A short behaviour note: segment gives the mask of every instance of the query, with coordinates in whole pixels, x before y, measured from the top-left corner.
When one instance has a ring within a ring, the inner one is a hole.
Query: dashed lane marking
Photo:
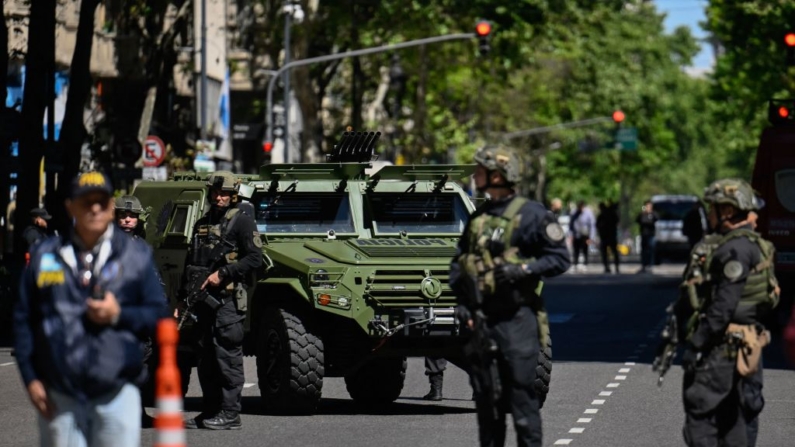
[[[596,414],[598,413],[598,409],[586,409],[584,412],[584,414]]]
[[[605,400],[603,399],[597,399],[592,401],[591,405],[603,405],[605,402]]]
[[[257,384],[253,383],[244,383],[243,387],[245,388],[249,388],[254,386]]]
[[[627,376],[625,375],[619,375],[615,376],[614,380],[626,380]]]
[[[634,366],[637,364],[634,362],[625,362],[624,365],[629,366]]]
[[[569,433],[576,433],[574,434],[582,433],[584,432],[584,428],[578,427],[574,427],[569,430]]]
[[[15,362],[6,362],[8,363],[4,363],[0,364],[0,367],[15,365]]]
[[[592,419],[593,418],[579,418],[577,421],[577,423],[590,423]]]
[[[622,368],[617,372],[622,373],[629,373],[631,370],[631,368]]]
[[[559,439],[553,444],[556,445],[570,445],[570,444],[572,441],[572,439]]]
[[[619,387],[620,384],[618,383],[610,383],[606,385],[608,386],[606,387],[611,388],[615,388]]]
[[[603,391],[599,393],[599,397],[600,396],[608,397],[612,395],[612,391]]]

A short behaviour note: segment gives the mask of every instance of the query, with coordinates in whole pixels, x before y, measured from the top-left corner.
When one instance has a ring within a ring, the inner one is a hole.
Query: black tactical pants
[[[758,431],[758,417],[764,405],[762,394],[762,367],[752,376],[743,379],[736,371],[736,360],[725,355],[725,347],[714,348],[704,361],[693,369],[685,372],[683,392],[686,415],[685,426],[683,432],[686,444],[690,447],[755,447]]]
[[[433,376],[442,375],[446,369],[448,363],[446,359],[441,357],[425,357],[425,374],[428,376]]]
[[[504,445],[506,435],[505,416],[507,411],[512,414],[517,438],[517,447],[540,447],[542,443],[542,430],[538,399],[533,386],[540,347],[538,335],[538,322],[536,316],[529,307],[523,306],[510,318],[489,324],[491,337],[497,342],[501,356],[499,364],[503,390],[496,419],[482,396],[476,396],[481,447],[500,447]]]
[[[619,265],[620,261],[617,242],[615,239],[605,238],[601,238],[600,243],[600,252],[605,271],[608,272],[610,269],[609,263],[608,248],[609,248],[613,255],[616,272],[618,273],[619,269]]]
[[[244,383],[243,355],[242,346],[244,332],[243,323],[243,318],[237,313],[234,300],[227,298],[224,304],[218,309],[213,318],[207,318],[211,313],[206,313],[205,318],[199,317],[202,333],[199,346],[197,371],[203,395],[202,410],[209,413],[215,413],[221,410],[235,413],[239,413],[241,409],[241,396]]]

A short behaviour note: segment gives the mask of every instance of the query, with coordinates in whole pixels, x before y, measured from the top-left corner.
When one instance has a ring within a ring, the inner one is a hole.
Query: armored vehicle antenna
[[[343,133],[342,137],[332,150],[330,154],[327,154],[327,162],[356,163],[369,162],[374,159],[374,154],[375,146],[381,135],[381,132],[358,132],[348,131]]]

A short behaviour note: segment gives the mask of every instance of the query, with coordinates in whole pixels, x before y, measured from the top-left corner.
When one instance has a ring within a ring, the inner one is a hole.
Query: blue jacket
[[[121,307],[119,319],[114,326],[97,326],[85,317],[86,299],[91,296],[90,287],[84,287],[78,279],[79,264],[71,236],[51,237],[39,243],[31,254],[30,264],[22,274],[19,298],[14,309],[15,354],[22,378],[26,386],[33,380],[39,379],[47,386],[78,398],[90,398],[112,391],[128,382],[137,383],[145,377],[142,359],[142,339],[153,334],[157,321],[169,314],[163,299],[164,292],[157,275],[151,249],[141,240],[132,239],[117,228],[99,248],[94,277],[100,286],[115,295]]]

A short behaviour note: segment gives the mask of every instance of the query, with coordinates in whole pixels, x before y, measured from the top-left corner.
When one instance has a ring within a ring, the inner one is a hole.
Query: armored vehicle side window
[[[410,234],[415,233],[447,233],[458,235],[463,231],[468,215],[467,209],[459,194],[415,193],[368,193],[368,200],[376,234],[392,234],[404,231]]]
[[[284,193],[263,194],[253,197],[252,202],[255,206],[258,231],[268,234],[277,233],[314,233],[327,234],[330,229],[338,234],[355,233],[348,194],[331,192],[314,193],[288,192]]]
[[[170,230],[169,229],[169,234],[184,234],[185,232],[186,224],[190,208],[189,206],[178,206],[175,211]]]

